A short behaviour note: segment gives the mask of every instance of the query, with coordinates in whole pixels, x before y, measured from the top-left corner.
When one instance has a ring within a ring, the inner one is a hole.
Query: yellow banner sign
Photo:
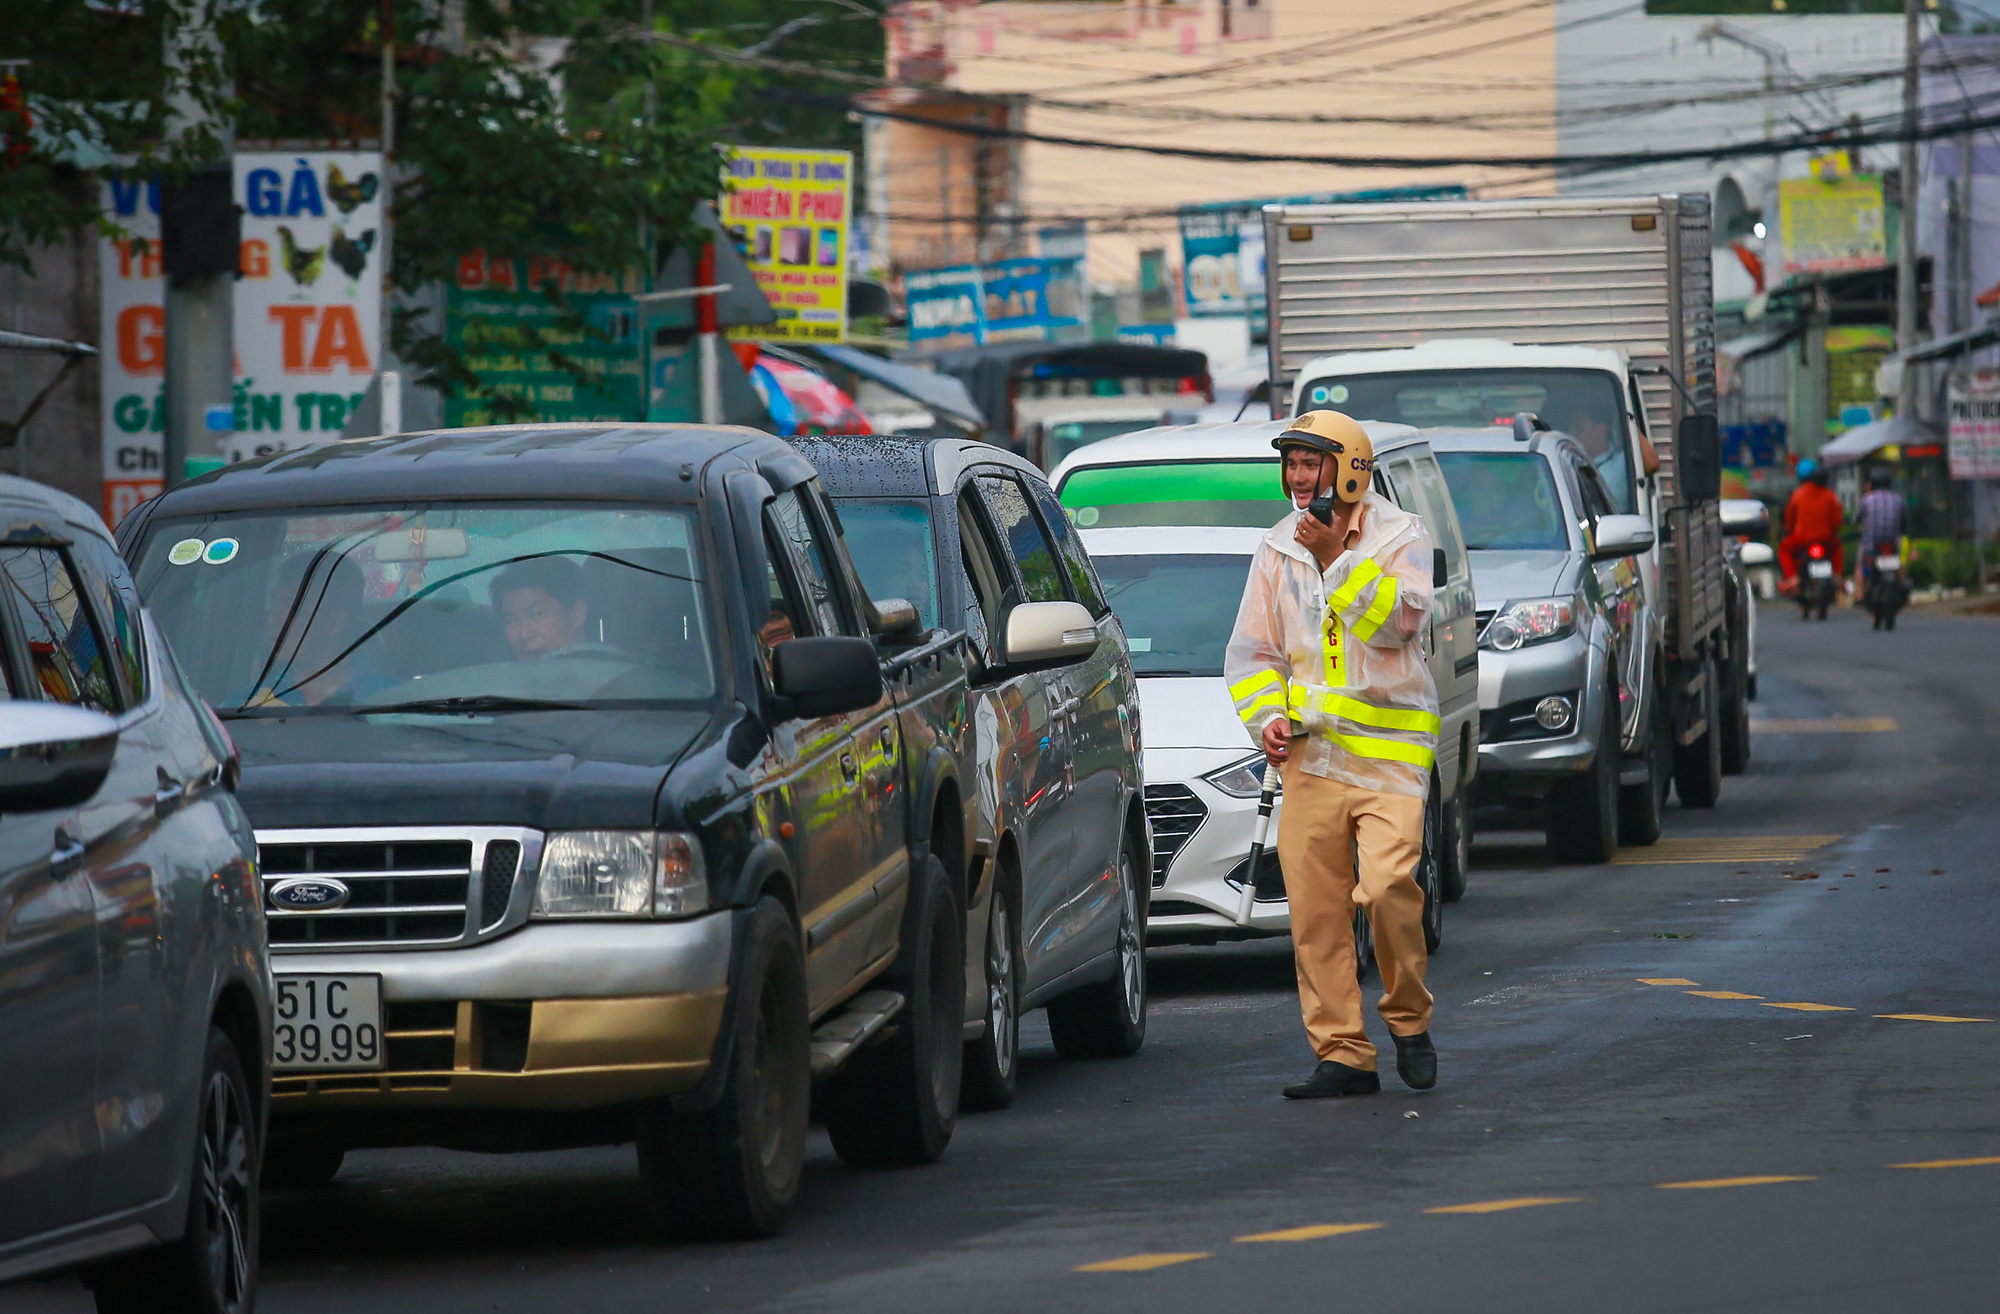
[[[1813,178],[1784,180],[1779,183],[1785,274],[1842,272],[1881,268],[1887,266],[1882,185],[1880,175],[1853,175],[1824,182]]]
[[[722,218],[778,319],[773,323],[730,330],[730,337],[750,340],[832,343],[844,342],[847,325],[847,246],[851,207],[852,156],[848,152],[738,146],[726,155]]]

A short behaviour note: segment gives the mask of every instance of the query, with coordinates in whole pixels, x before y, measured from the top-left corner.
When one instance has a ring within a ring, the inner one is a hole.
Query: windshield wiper
[[[570,702],[499,695],[474,695],[415,700],[390,704],[369,704],[340,709],[362,715],[410,712],[474,713],[488,711],[586,710],[586,704]]]
[[[1146,668],[1142,669],[1134,667],[1134,675],[1139,677],[1152,676],[1172,676],[1189,677],[1206,674],[1190,669],[1168,668]]]

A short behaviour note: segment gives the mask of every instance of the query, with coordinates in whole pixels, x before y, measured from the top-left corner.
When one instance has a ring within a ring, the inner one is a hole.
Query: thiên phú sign
[[[774,323],[730,329],[732,339],[834,343],[845,341],[847,330],[847,254],[851,207],[852,156],[849,152],[736,146],[725,157],[721,216],[777,318]]]

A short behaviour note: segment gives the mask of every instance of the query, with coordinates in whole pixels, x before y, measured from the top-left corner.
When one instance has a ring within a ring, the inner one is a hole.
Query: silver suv
[[[1540,810],[1550,848],[1562,860],[1599,863],[1610,858],[1620,834],[1622,743],[1633,742],[1643,756],[1626,775],[1653,802],[1651,835],[1627,834],[1628,843],[1657,838],[1657,798],[1668,769],[1643,754],[1665,744],[1665,736],[1647,733],[1657,712],[1638,701],[1652,685],[1641,578],[1632,558],[1652,546],[1654,532],[1645,517],[1620,514],[1583,447],[1572,436],[1519,423],[1513,429],[1431,430],[1426,433],[1449,487],[1469,553],[1477,601],[1480,725],[1477,801]]]

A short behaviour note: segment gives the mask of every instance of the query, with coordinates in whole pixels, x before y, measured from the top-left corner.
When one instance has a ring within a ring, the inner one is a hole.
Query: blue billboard
[[[911,345],[933,351],[1005,342],[1054,340],[1063,330],[1081,327],[1084,301],[1080,260],[1027,257],[974,265],[911,271],[904,280]]]

